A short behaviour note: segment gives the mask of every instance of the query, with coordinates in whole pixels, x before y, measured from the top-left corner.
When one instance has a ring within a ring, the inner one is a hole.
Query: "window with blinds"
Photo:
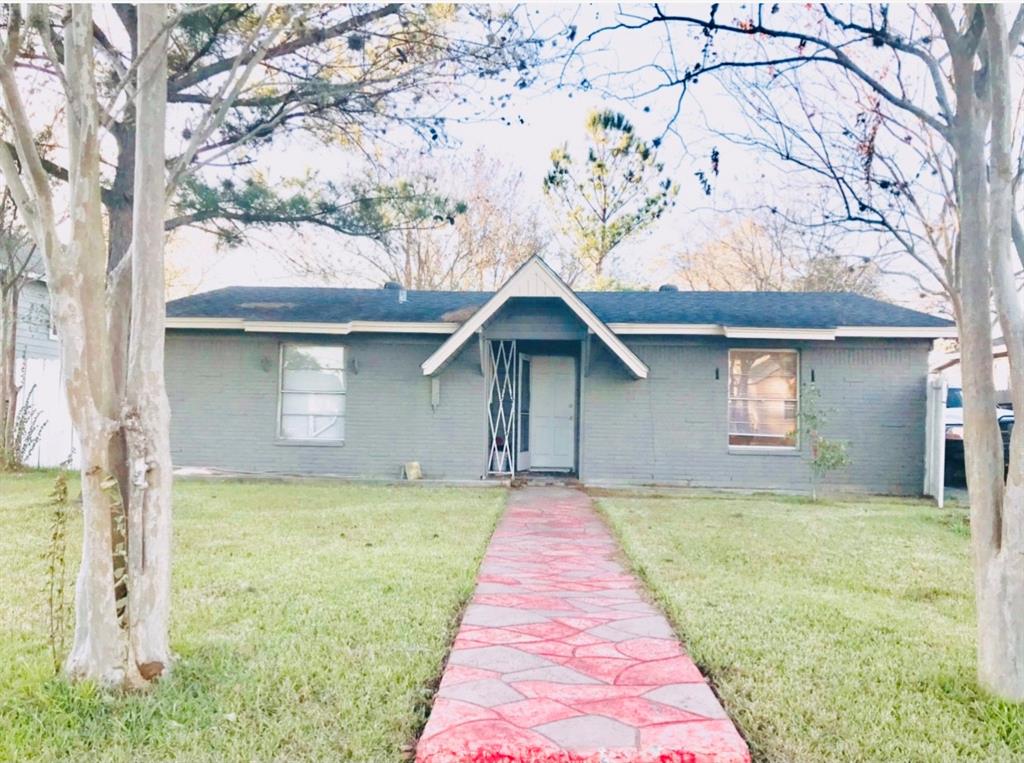
[[[279,395],[279,435],[281,439],[320,442],[339,442],[344,440],[345,430],[345,349],[340,346],[322,346],[290,343],[282,345],[281,352]]]
[[[729,351],[729,386],[728,421],[729,445],[740,447],[763,447],[796,448],[798,443],[798,352],[790,350],[744,350]]]

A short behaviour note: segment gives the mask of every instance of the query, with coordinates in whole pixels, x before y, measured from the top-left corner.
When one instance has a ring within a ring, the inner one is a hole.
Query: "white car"
[[[966,483],[963,434],[963,406],[962,389],[950,387],[948,391],[945,413],[945,431],[946,435],[945,448],[946,474],[947,484],[964,487]],[[996,415],[1003,442],[1004,454],[1004,465],[1009,463],[1009,445],[1014,423],[1014,412],[1010,409],[996,407]]]
[[[946,435],[946,440],[963,440],[963,397],[962,388],[956,387],[949,387],[947,393],[947,398],[944,419]],[[1001,430],[1005,433],[1012,427],[1014,420],[1014,412],[1010,409],[996,407],[996,416]]]

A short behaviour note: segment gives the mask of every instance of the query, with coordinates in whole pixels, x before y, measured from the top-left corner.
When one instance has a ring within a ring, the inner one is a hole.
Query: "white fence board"
[[[77,468],[79,464],[77,439],[72,424],[62,383],[60,361],[56,358],[37,358],[19,359],[18,376],[19,381],[24,377],[24,384],[19,396],[19,406],[23,406],[31,393],[31,404],[42,413],[40,421],[45,423],[39,441],[27,460],[26,465],[36,467],[56,467],[66,462],[70,468]]]
[[[939,373],[928,376],[926,402],[926,436],[924,480],[923,493],[934,498],[940,508],[944,505],[945,455],[945,411],[948,389],[944,379]]]

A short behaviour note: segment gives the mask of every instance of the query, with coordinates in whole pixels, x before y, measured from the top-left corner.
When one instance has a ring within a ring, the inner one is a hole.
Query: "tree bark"
[[[69,407],[81,443],[83,508],[83,555],[76,586],[76,625],[73,645],[64,669],[74,679],[92,679],[109,686],[136,685],[141,681],[133,662],[127,659],[127,641],[118,620],[114,585],[113,530],[112,513],[119,501],[110,455],[110,438],[117,428],[118,408],[110,359],[110,343],[106,323],[106,247],[100,190],[100,155],[97,100],[92,59],[92,11],[89,5],[73,6],[65,40],[69,141],[70,241],[67,247],[44,249],[54,300]]]
[[[976,479],[997,484],[997,492],[990,497],[985,489],[979,497],[992,501],[991,512],[997,515],[987,547],[979,550],[977,606],[979,627],[978,666],[980,684],[1000,697],[1024,702],[1024,466],[1021,437],[1018,431],[1012,439],[1006,482],[1003,478],[1002,443],[997,430],[998,457],[976,463]],[[979,271],[991,267],[992,291],[1010,363],[1015,410],[1024,412],[1024,311],[1015,283],[1012,231],[1013,201],[1012,118],[1009,35],[1002,7],[982,5],[988,46],[988,85],[991,101],[991,136],[988,172],[989,200],[987,262],[972,251],[973,263],[963,262],[964,282],[977,279],[971,265],[976,262]],[[973,346],[971,360],[964,346],[963,368],[974,362],[988,372],[984,381],[991,385],[992,363],[990,346]],[[970,304],[976,320],[982,320],[981,308],[990,306],[987,297],[982,304],[964,299],[965,304]],[[984,129],[973,131],[976,141],[984,141]],[[976,398],[974,416],[986,414],[976,406],[982,401]],[[995,421],[992,408],[988,409],[988,420]],[[981,241],[977,229],[970,232]],[[979,165],[975,171],[984,172],[984,165]],[[965,425],[968,412],[965,399]]]
[[[957,283],[953,283],[962,357],[966,467],[970,498],[978,631],[978,682],[1000,698],[1024,701],[1024,543],[1021,439],[1019,433],[1013,438],[1008,475],[1004,480],[1003,444],[995,413],[991,322],[992,296],[1008,348],[1015,407],[1024,406],[1024,310],[1014,286],[1013,219],[1012,114],[1008,32],[1001,7],[983,5],[986,67],[975,68],[975,53],[954,30],[947,35],[956,101],[956,115],[949,138],[956,154],[956,189],[960,225],[958,247]]]
[[[131,324],[124,417],[130,471],[128,536],[129,594],[129,627],[132,650],[144,678],[153,678],[169,669],[171,661],[169,642],[171,506],[172,471],[169,436],[170,411],[164,383],[165,300],[164,288],[164,234],[165,192],[164,146],[167,79],[166,35],[161,32],[167,12],[163,4],[148,4],[137,7],[140,48],[146,50],[157,35],[161,36],[138,69],[135,188],[133,209],[134,233],[130,252],[132,273],[131,314],[139,318]]]
[[[16,346],[20,285],[16,282],[12,282],[0,290],[0,329],[3,333],[0,337],[0,468],[9,469],[18,465],[13,442],[14,427],[17,410],[18,390],[16,371]]]
[[[113,271],[121,262],[128,253],[133,233],[133,201],[135,177],[137,126],[134,122],[136,110],[128,108],[124,120],[110,127],[117,145],[117,162],[115,174],[107,198],[106,208],[108,215],[108,271]]]
[[[136,131],[134,106],[130,103],[125,106],[125,118],[110,127],[117,146],[117,164],[110,191],[104,197],[107,214],[107,266],[108,278],[107,321],[111,344],[113,376],[116,396],[120,401],[124,398],[127,381],[128,351],[132,311],[131,294],[132,271],[129,253],[133,231],[133,190],[135,179]],[[127,524],[127,508],[130,504],[127,435],[121,427],[110,439],[110,463],[120,491],[121,503],[115,507],[114,530],[115,568],[127,565],[127,539],[124,534]],[[137,55],[137,31],[133,26],[129,30],[132,41],[132,56]],[[121,585],[116,593],[118,600],[125,600],[127,588]],[[136,23],[136,14],[131,12],[129,22]]]
[[[1007,564],[1013,554],[1020,555],[1022,547],[1005,547],[1007,529],[1004,498],[1003,447],[995,413],[996,403],[992,364],[989,250],[986,170],[980,134],[959,142],[959,179],[961,198],[961,313],[956,317],[960,330],[964,398],[965,462],[970,499],[978,630],[978,674],[981,685],[1005,698],[1024,698],[1024,675],[1019,674],[1024,662],[1016,664],[1014,643],[1024,635],[1024,610],[1013,600],[1012,589],[1024,587],[1024,574],[1014,583],[1007,578]]]

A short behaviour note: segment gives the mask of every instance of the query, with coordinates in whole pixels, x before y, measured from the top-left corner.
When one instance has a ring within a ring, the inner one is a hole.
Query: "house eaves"
[[[608,323],[609,328],[618,335],[703,336],[722,336],[735,339],[779,339],[832,341],[839,338],[910,338],[932,339],[957,337],[956,326],[903,326],[839,326],[831,328],[784,328],[727,326],[714,324],[627,323]]]
[[[354,333],[400,333],[451,334],[461,325],[453,322],[366,321],[329,322],[275,321],[264,321],[233,318],[167,317],[165,326],[170,329],[190,329],[242,331],[252,333],[303,333],[310,334],[343,335]]]

